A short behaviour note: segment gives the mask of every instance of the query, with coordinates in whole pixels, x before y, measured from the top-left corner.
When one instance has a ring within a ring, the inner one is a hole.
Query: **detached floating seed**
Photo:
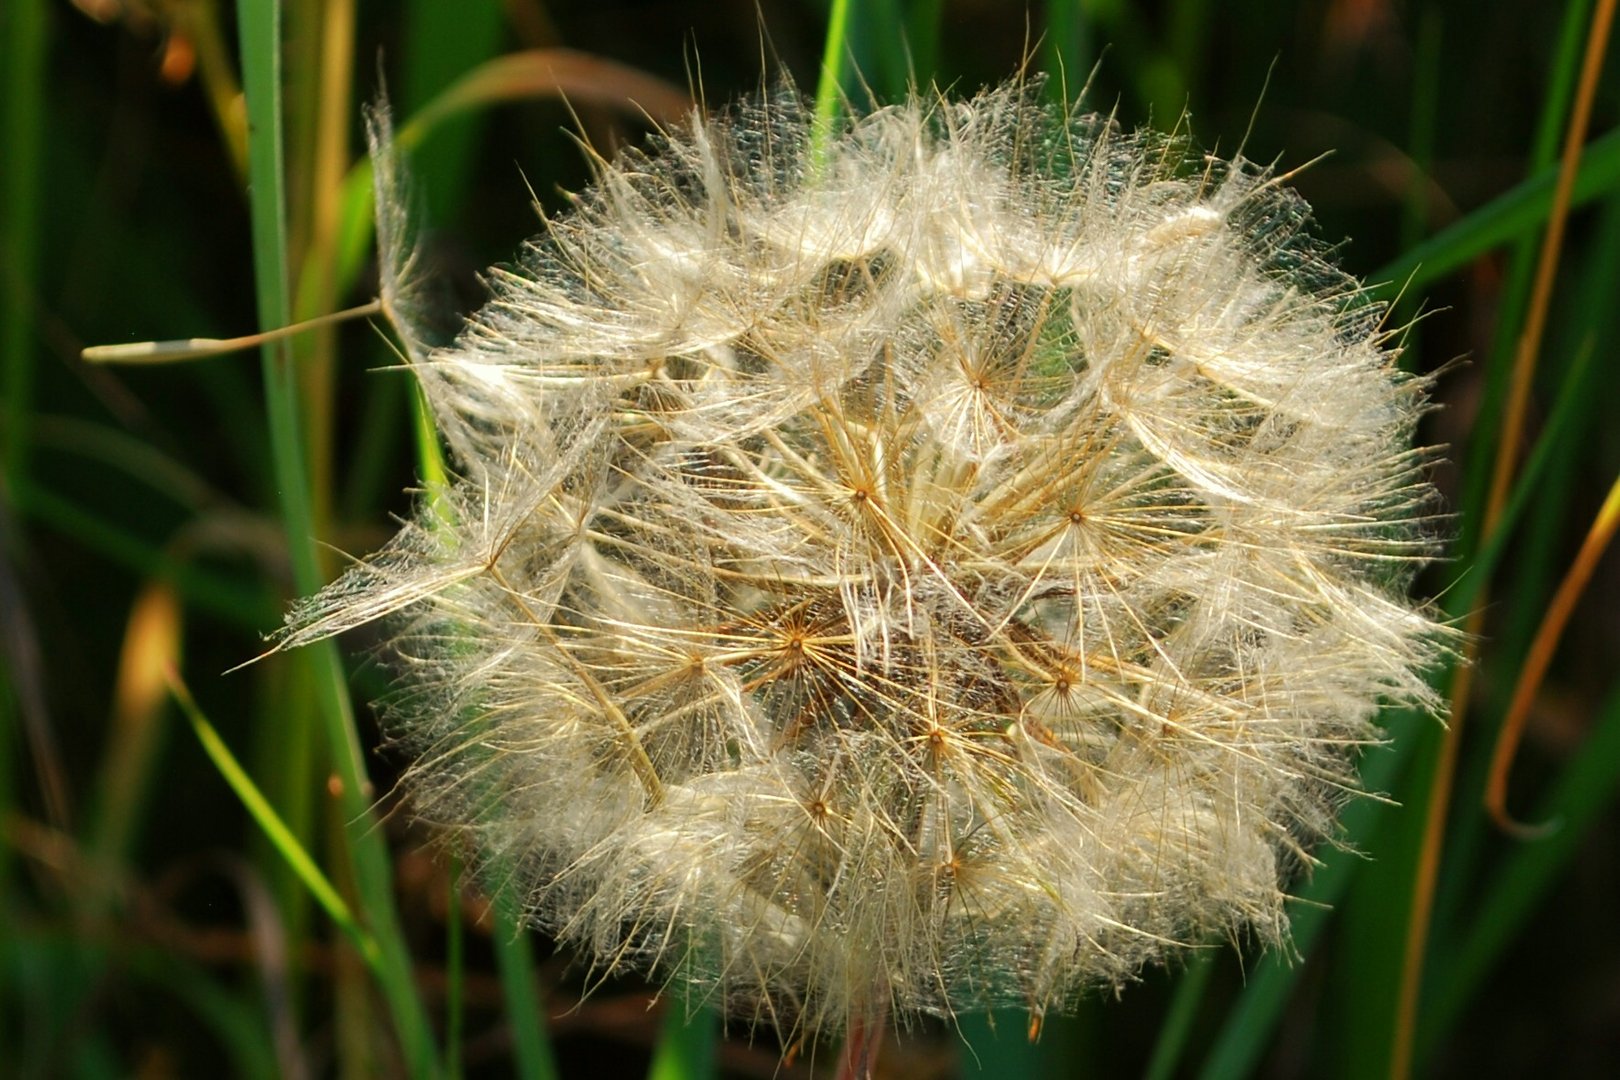
[[[386,712],[391,733],[415,755],[407,786],[418,812],[499,864],[539,926],[595,962],[687,979],[733,1013],[796,1033],[1012,1004],[1039,1016],[1093,986],[1117,986],[1169,952],[1249,931],[1274,944],[1286,935],[1282,886],[1332,826],[1381,703],[1430,704],[1421,673],[1445,640],[1405,587],[1431,550],[1426,452],[1410,448],[1426,385],[1397,371],[1382,314],[1305,233],[1306,206],[1262,167],[1195,157],[1183,141],[1043,104],[1041,87],[1024,82],[959,102],[925,95],[848,122],[813,153],[809,110],[788,91],[598,164],[597,182],[489,282],[493,296],[449,348],[427,348],[415,328],[413,263],[385,112],[372,117],[384,293],[458,478],[381,552],[293,611],[280,643],[290,647],[388,616],[399,683]]]

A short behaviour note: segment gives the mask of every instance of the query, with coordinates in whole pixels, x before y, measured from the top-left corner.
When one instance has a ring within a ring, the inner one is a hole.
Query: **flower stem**
[[[877,1005],[851,1024],[840,1051],[836,1080],[871,1080],[887,1023],[888,1009],[886,997],[879,997]]]

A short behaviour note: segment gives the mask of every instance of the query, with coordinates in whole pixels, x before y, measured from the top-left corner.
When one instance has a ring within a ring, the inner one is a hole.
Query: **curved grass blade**
[[[627,65],[579,51],[551,47],[497,56],[475,67],[426,104],[398,129],[397,144],[406,151],[416,148],[447,121],[492,104],[530,99],[560,97],[572,102],[631,109],[660,123],[677,121],[694,107],[691,97],[668,82]]]
[[[1530,840],[1543,826],[1525,827],[1511,817],[1506,805],[1506,789],[1510,771],[1529,711],[1564,630],[1597,565],[1620,524],[1620,479],[1616,479],[1577,556],[1549,607],[1522,670],[1507,714],[1498,737],[1485,796],[1486,808],[1500,828]]]
[[[1420,1032],[1415,1061],[1420,1072],[1475,993],[1482,989],[1489,973],[1537,905],[1577,855],[1603,811],[1612,804],[1620,787],[1620,688],[1612,688],[1593,730],[1535,811],[1537,820],[1557,820],[1561,827],[1551,835],[1516,848],[1477,895],[1484,898],[1457,948],[1435,966],[1430,994],[1425,1001],[1426,1022]]]
[[[1563,302],[1564,312],[1598,312],[1600,321],[1586,326],[1559,318],[1561,334],[1552,344],[1553,354],[1570,353],[1575,359],[1561,375],[1557,401],[1537,450],[1550,443],[1554,450],[1535,487],[1534,506],[1512,536],[1515,553],[1511,600],[1503,606],[1505,627],[1496,637],[1495,656],[1509,669],[1523,658],[1554,585],[1554,576],[1570,543],[1568,506],[1583,472],[1582,462],[1605,427],[1607,399],[1598,386],[1603,373],[1591,358],[1609,354],[1620,326],[1620,316],[1607,301],[1620,277],[1620,199],[1611,198],[1597,227],[1589,233],[1590,257],[1570,274],[1577,287]],[[1453,828],[1444,858],[1446,869],[1436,898],[1437,956],[1456,946],[1456,937],[1477,908],[1481,861],[1493,831],[1482,814],[1464,815]],[[1489,740],[1481,737],[1468,751],[1458,785],[1459,806],[1481,806],[1489,767]],[[1489,735],[1496,718],[1488,715],[1480,734]]]
[[[400,126],[394,143],[403,153],[420,145],[448,121],[470,111],[505,102],[562,96],[570,101],[628,110],[660,123],[676,121],[693,107],[691,98],[672,85],[629,66],[581,52],[557,48],[532,50],[497,57],[468,72]],[[351,168],[343,183],[341,222],[334,254],[336,290],[340,294],[353,286],[369,256],[374,227],[374,180],[370,160],[362,159]]]

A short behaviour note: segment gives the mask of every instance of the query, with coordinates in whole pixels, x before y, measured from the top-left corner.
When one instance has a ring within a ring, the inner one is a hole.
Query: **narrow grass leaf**
[[[662,123],[675,123],[693,107],[692,99],[679,89],[636,68],[578,51],[552,48],[499,56],[469,71],[410,118],[398,131],[395,144],[404,152],[422,144],[447,121],[473,110],[519,100],[562,97],[572,102],[615,108]],[[335,255],[336,287],[340,293],[354,285],[370,256],[374,225],[374,180],[369,160],[361,159],[352,168],[343,181],[342,206]]]
[[[406,152],[420,146],[448,121],[478,109],[513,101],[559,97],[574,103],[626,109],[660,123],[676,123],[694,107],[691,97],[674,85],[634,67],[576,50],[546,47],[493,58],[473,68],[416,111],[398,130],[397,145]]]
[[[1302,965],[1274,953],[1261,959],[1250,972],[1243,992],[1227,1017],[1199,1075],[1209,1078],[1248,1074],[1257,1066],[1302,971]],[[1573,418],[1582,404],[1576,379],[1566,386],[1547,421],[1546,428],[1526,462],[1502,516],[1500,527],[1461,579],[1443,598],[1446,615],[1453,620],[1471,609],[1542,483],[1559,447],[1571,436]],[[1367,860],[1355,852],[1333,850],[1321,855],[1322,862],[1301,889],[1291,920],[1292,948],[1301,957],[1310,958],[1317,940],[1332,918],[1334,908]],[[1361,772],[1364,789],[1375,792],[1395,790],[1413,752],[1412,741],[1434,727],[1430,718],[1400,715],[1389,724],[1391,747],[1370,753]],[[1344,836],[1370,839],[1389,808],[1386,804],[1364,800],[1348,807],[1342,816]],[[1203,985],[1187,979],[1177,992],[1171,1009],[1197,1011],[1186,999],[1202,997]],[[1590,362],[1589,352],[1577,361],[1577,371]]]
[[[1086,75],[1095,59],[1089,19],[1081,0],[1048,0],[1045,6],[1045,32],[1043,36],[1043,68],[1052,74],[1047,93],[1063,103],[1072,102],[1086,79]]]
[[[360,926],[349,907],[238,762],[196,703],[189,690],[171,667],[166,674],[170,693],[190,722],[196,736],[216,768],[277,852],[305,885],[310,894],[357,949],[368,965],[381,974],[381,955],[376,940]]]
[[[1389,297],[1405,289],[1421,289],[1463,267],[1485,253],[1538,227],[1547,220],[1553,201],[1559,167],[1551,165],[1370,274],[1371,288]],[[1578,208],[1620,187],[1620,129],[1593,140],[1586,148],[1571,194],[1571,208]]]
[[[900,0],[865,0],[852,10],[851,30],[847,38],[853,68],[863,91],[880,102],[901,101],[912,83],[911,55],[906,36],[906,20],[901,11]]]
[[[941,32],[943,20],[943,0],[911,0],[908,6],[905,30],[913,78],[919,86],[926,86],[938,81],[941,69]]]
[[[1597,386],[1603,370],[1593,362],[1594,355],[1608,355],[1620,325],[1620,314],[1607,300],[1620,286],[1620,199],[1610,199],[1596,228],[1589,233],[1587,261],[1572,270],[1570,278],[1577,286],[1561,303],[1565,313],[1595,313],[1596,321],[1555,319],[1560,334],[1549,344],[1553,355],[1573,356],[1558,380],[1556,400],[1524,473],[1539,468],[1541,477],[1533,483],[1533,509],[1526,510],[1523,522],[1498,531],[1511,533],[1515,555],[1511,599],[1501,607],[1504,629],[1496,636],[1493,651],[1505,670],[1512,670],[1523,657],[1554,586],[1554,576],[1571,542],[1572,515],[1569,509],[1595,439],[1600,443],[1607,420],[1607,399]],[[1442,949],[1455,945],[1452,929],[1463,926],[1477,902],[1480,863],[1492,830],[1483,814],[1469,814],[1453,826],[1445,859],[1446,870],[1436,900],[1437,946]],[[1459,782],[1459,805],[1481,806],[1490,760],[1490,739],[1481,738],[1467,749]],[[1495,711],[1505,709],[1505,684],[1491,702]],[[1505,546],[1507,538],[1499,535],[1480,554]],[[1492,571],[1483,568],[1475,577],[1489,577]]]
[[[558,1072],[549,1041],[547,1019],[540,993],[531,948],[531,939],[524,929],[521,902],[510,886],[503,885],[495,889],[490,899],[493,924],[492,936],[514,1054],[514,1072],[523,1080],[557,1080]]]
[[[1148,1080],[1169,1080],[1177,1075],[1206,989],[1216,965],[1216,957],[1205,954],[1194,957],[1177,981],[1177,987],[1162,1021],[1144,1077]]]
[[[501,48],[505,23],[501,4],[495,0],[478,0],[447,4],[439,0],[406,0],[404,18],[402,105],[409,113],[428,103],[462,74],[493,57]],[[473,175],[474,159],[482,129],[482,117],[463,115],[444,125],[433,142],[417,155],[416,168],[432,219],[450,221],[454,211],[465,203],[466,190]]]
[[[689,1003],[683,1000],[678,989],[672,988],[665,993],[665,1010],[659,1038],[648,1074],[648,1080],[709,1080],[716,1075],[716,1064],[719,1022],[714,1012],[706,1006],[689,1011]]]
[[[1387,1029],[1381,1022],[1355,1031],[1351,1043],[1370,1065],[1401,1080],[1410,1074],[1439,865],[1444,850],[1459,747],[1469,709],[1473,672],[1466,664],[1459,669],[1452,685],[1450,720],[1433,767],[1417,774],[1415,807],[1423,809],[1421,844],[1409,862],[1399,842],[1389,863],[1393,887],[1379,898],[1380,907],[1409,900],[1395,1009]],[[1497,435],[1498,446],[1481,526],[1483,536],[1493,533],[1510,491],[1524,429],[1533,376],[1538,362],[1571,204],[1571,193],[1578,173],[1616,5],[1615,0],[1597,0],[1558,172],[1551,211],[1538,260],[1524,331],[1518,339],[1507,406]],[[1471,613],[1465,627],[1472,636],[1482,625],[1480,612]],[[1465,646],[1465,659],[1472,659],[1472,644]]]
[[[848,65],[848,38],[852,0],[832,0],[813,109],[813,121],[810,140],[812,162],[821,160],[828,142],[832,137],[841,103],[845,97],[844,84],[845,70]]]

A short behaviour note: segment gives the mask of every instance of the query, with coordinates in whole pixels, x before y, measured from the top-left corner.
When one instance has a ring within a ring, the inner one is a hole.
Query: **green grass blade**
[[[943,20],[943,0],[911,0],[906,18],[906,33],[913,78],[920,88],[938,82],[941,69],[941,32]]]
[[[239,47],[248,120],[248,165],[254,275],[259,330],[272,330],[293,322],[289,254],[288,175],[283,109],[285,75],[281,26],[290,17],[282,0],[238,0]],[[314,479],[306,456],[309,439],[303,424],[304,395],[297,359],[290,341],[274,341],[261,346],[261,376],[266,404],[272,477],[297,592],[309,593],[324,579],[311,544],[317,533]],[[332,725],[331,692],[321,682],[322,659],[312,653],[288,660],[291,672],[271,693],[286,696],[271,713],[260,711],[255,770],[292,830],[313,845],[316,727]],[[305,939],[307,915],[302,882],[279,875],[270,884],[294,942]],[[280,721],[275,729],[268,725],[270,714]]]
[[[1258,1064],[1302,969],[1279,956],[1267,956],[1253,969],[1238,1003],[1228,1016],[1200,1074],[1211,1079],[1250,1073]],[[1508,547],[1515,525],[1526,513],[1560,445],[1571,436],[1571,420],[1582,403],[1571,385],[1559,399],[1515,486],[1501,519],[1501,529],[1445,598],[1445,609],[1452,619],[1468,609]],[[1309,957],[1333,910],[1366,860],[1346,851],[1330,851],[1299,894],[1302,902],[1292,915],[1293,948],[1300,956]],[[1371,792],[1393,790],[1413,751],[1413,739],[1434,736],[1430,719],[1404,714],[1391,723],[1392,748],[1371,752],[1362,771],[1363,787]],[[1389,806],[1364,800],[1349,806],[1341,817],[1345,836],[1370,837]],[[1202,994],[1202,986],[1188,979],[1178,990],[1172,1009],[1196,1012],[1196,998]]]
[[[34,372],[34,320],[39,240],[41,159],[43,140],[47,14],[45,0],[8,0],[0,13],[0,55],[3,59],[3,95],[0,101],[0,140],[5,165],[0,170],[0,411],[0,474],[13,486],[26,472]]]
[[[406,115],[419,112],[462,76],[501,51],[505,24],[503,6],[498,0],[464,0],[455,4],[438,0],[409,0],[403,24],[405,31],[401,104]],[[419,146],[413,155],[413,170],[430,219],[441,223],[455,220],[455,211],[464,204],[475,163],[475,153],[485,117],[480,114],[461,114],[439,125],[432,139]]]
[[[1064,105],[1073,102],[1084,84],[1095,58],[1090,22],[1080,0],[1048,0],[1045,6],[1045,31],[1043,42],[1042,66],[1051,76],[1047,89],[1049,95]]]
[[[628,110],[639,116],[649,114],[659,121],[677,122],[693,105],[688,96],[670,85],[635,68],[598,57],[585,57],[559,49],[542,49],[496,57],[463,74],[397,128],[396,145],[403,153],[436,141],[443,125],[501,103],[543,98],[561,98]],[[374,226],[374,178],[370,161],[362,158],[343,180],[340,217],[334,256],[336,289],[340,294],[352,287],[370,260]]]
[[[329,641],[307,647],[319,689],[319,706],[341,790],[340,801],[360,901],[367,914],[382,953],[380,982],[412,1075],[429,1076],[437,1070],[439,1059],[425,1009],[415,989],[409,956],[398,927],[388,853],[367,802],[363,761],[336,645]],[[238,0],[244,87],[250,132],[249,163],[256,286],[260,323],[267,329],[289,321],[288,279],[280,92],[280,5],[274,0]],[[310,594],[323,584],[314,544],[313,521],[296,382],[284,342],[264,346],[263,365],[275,473],[297,589]]]
[[[261,328],[270,329],[290,323],[280,98],[280,4],[275,0],[240,0],[241,48],[250,131],[250,184],[255,283]],[[291,369],[291,355],[284,340],[262,346],[263,363],[274,465],[297,587],[311,591],[322,584],[312,544],[313,532],[295,378]]]
[[[1359,879],[1342,921],[1342,959],[1325,1013],[1335,1019],[1325,1040],[1350,1075],[1408,1074],[1415,1032],[1422,1027],[1420,979],[1440,944],[1430,884],[1438,878],[1436,860],[1444,859],[1459,826],[1466,828],[1472,811],[1457,804],[1457,728],[1443,737],[1434,731],[1423,732],[1409,786],[1402,791],[1403,812],[1388,817],[1385,828],[1369,846],[1379,858]],[[1464,535],[1464,558],[1481,541],[1477,529],[1497,512],[1494,502],[1482,510],[1481,483],[1487,456],[1491,475],[1496,475],[1496,451],[1472,456],[1474,478],[1464,504],[1465,521],[1476,524]],[[1498,338],[1487,380],[1498,385],[1519,365],[1523,334],[1514,330]],[[1476,433],[1500,447],[1502,417],[1493,416],[1477,426]],[[1552,73],[1554,84],[1577,77],[1574,65]],[[1557,178],[1563,163],[1543,169],[1538,176]],[[1467,709],[1453,708],[1454,721],[1461,726]],[[1447,829],[1447,835],[1436,836],[1435,828]]]
[[[1195,957],[1181,976],[1159,1029],[1152,1054],[1144,1074],[1146,1080],[1169,1080],[1176,1076],[1205,992],[1216,966],[1216,957],[1206,953]]]
[[[1526,510],[1523,529],[1502,530],[1486,544],[1470,576],[1471,585],[1490,578],[1492,567],[1483,565],[1487,555],[1496,556],[1511,538],[1516,552],[1511,594],[1504,605],[1506,629],[1495,638],[1494,658],[1505,670],[1515,668],[1526,654],[1572,540],[1570,507],[1582,473],[1582,457],[1592,445],[1601,445],[1609,403],[1599,383],[1605,372],[1592,358],[1611,354],[1620,318],[1607,300],[1620,280],[1620,200],[1611,200],[1592,234],[1591,257],[1571,277],[1577,289],[1563,306],[1567,312],[1598,312],[1598,326],[1562,326],[1551,353],[1575,356],[1563,373],[1551,414],[1525,468],[1524,494],[1534,500],[1533,510]],[[1482,813],[1471,813],[1454,825],[1445,856],[1447,869],[1436,896],[1436,928],[1442,938],[1477,902],[1477,869],[1492,826]],[[1483,797],[1494,740],[1483,736],[1469,748],[1458,776],[1459,806],[1479,806]],[[1486,734],[1493,732],[1502,707],[1487,712]]]
[[[375,207],[374,174],[369,159],[363,158],[356,162],[344,179],[341,199],[340,222],[334,246],[334,288],[339,295],[344,295],[356,283],[372,255],[372,245],[375,229]]]
[[[1462,519],[1457,552],[1472,553],[1481,539],[1475,534],[1493,466],[1495,439],[1484,434],[1494,432],[1506,400],[1511,361],[1527,311],[1538,254],[1535,232],[1527,229],[1514,238],[1491,349],[1486,362],[1486,383],[1480,403],[1476,430],[1482,433],[1465,448],[1464,480],[1466,485],[1462,503],[1470,512]],[[1574,93],[1581,50],[1586,38],[1591,0],[1570,0],[1566,8],[1548,91],[1540,113],[1528,168],[1531,175],[1556,169],[1556,155],[1570,101]]]
[[[852,11],[852,29],[848,39],[856,78],[864,91],[880,104],[903,100],[913,82],[913,60],[907,34],[907,19],[902,10],[901,0],[865,0]]]
[[[1401,892],[1401,882],[1378,881],[1404,860],[1396,844],[1410,848],[1417,833],[1404,829],[1405,835],[1384,836],[1370,845],[1381,861],[1361,885],[1360,922],[1360,936],[1347,941],[1334,981],[1336,988],[1356,984],[1342,1002],[1350,1008],[1325,1010],[1341,1018],[1328,1038],[1338,1050],[1367,1050],[1367,1043],[1359,1033],[1383,1021],[1354,1013],[1356,1008],[1380,1009],[1388,995],[1371,991],[1392,977],[1384,941],[1404,937],[1404,914],[1385,911],[1384,900]],[[1530,180],[1412,251],[1376,275],[1378,279],[1421,286],[1501,242],[1530,232],[1550,210],[1556,168],[1539,170]],[[1205,1076],[1240,1075],[1256,1067],[1286,998],[1282,984],[1292,985],[1293,979],[1274,968],[1257,973],[1225,1026],[1205,1070]],[[1591,146],[1592,154],[1584,160],[1577,197],[1588,200],[1620,179],[1620,143],[1612,133]],[[1465,611],[1489,574],[1487,565],[1475,564],[1445,604],[1451,612]],[[1415,730],[1422,746],[1415,748],[1397,739],[1397,749],[1403,757],[1416,752],[1424,759],[1438,751],[1438,733],[1430,727]],[[1517,486],[1513,514],[1518,517],[1528,503],[1532,477],[1527,473]],[[1544,439],[1530,473],[1540,474],[1554,440]],[[1296,946],[1308,956],[1314,930],[1302,936],[1296,917]],[[1500,541],[1481,563],[1494,563],[1503,549]],[[1365,838],[1374,835],[1360,826],[1352,826],[1349,835]],[[1420,761],[1416,776],[1425,777],[1433,770]],[[1324,917],[1313,912],[1310,922],[1319,922]],[[1352,1060],[1345,1065],[1353,1073],[1358,1066]],[[1421,821],[1404,810],[1406,821]]]
[[[1555,163],[1540,170],[1520,184],[1369,275],[1374,288],[1392,296],[1404,288],[1421,289],[1459,269],[1485,253],[1536,228],[1545,221],[1551,208],[1558,168]],[[1620,129],[1592,140],[1584,153],[1573,190],[1571,208],[1578,208],[1620,187]]]
[[[813,109],[810,149],[812,162],[823,161],[827,145],[834,134],[841,103],[844,98],[844,82],[849,52],[848,38],[852,0],[832,0]]]
[[[1207,0],[1179,0],[1170,6],[1166,35],[1169,54],[1169,66],[1175,73],[1173,97],[1158,99],[1169,115],[1175,115],[1171,110],[1183,108],[1192,91],[1203,84],[1205,71],[1213,52],[1210,48],[1211,20],[1223,5],[1212,4]]]
[[[375,939],[361,927],[347,904],[241,766],[198,706],[183,682],[171,671],[168,675],[169,688],[209,758],[276,851],[293,871],[333,922],[354,944],[368,965],[381,975],[381,954]]]
[[[1470,563],[1461,578],[1445,597],[1446,611],[1456,617],[1468,612],[1515,538],[1516,527],[1527,513],[1555,465],[1574,443],[1580,429],[1576,422],[1581,412],[1590,406],[1586,394],[1585,373],[1592,369],[1593,353],[1589,346],[1579,354],[1545,422],[1543,432],[1532,448],[1506,502],[1496,531]]]
[[[412,409],[412,418],[419,476],[430,499],[436,500],[439,493],[448,490],[450,483],[449,473],[428,401],[419,384],[413,382]]]
[[[1586,43],[1593,0],[1568,0],[1560,27],[1558,43],[1554,53],[1548,90],[1541,108],[1529,159],[1537,168],[1553,163],[1557,157],[1564,118],[1568,115],[1577,84],[1582,51]]]
[[[717,1046],[719,1037],[719,1021],[715,1013],[705,1005],[690,1013],[677,985],[665,991],[666,1007],[660,1034],[648,1074],[648,1080],[708,1080],[716,1075]]]
[[[525,1080],[557,1080],[558,1072],[549,1042],[547,1018],[541,998],[528,933],[523,929],[521,903],[511,883],[501,882],[490,897],[493,922],[492,937],[513,1045],[515,1074]]]

